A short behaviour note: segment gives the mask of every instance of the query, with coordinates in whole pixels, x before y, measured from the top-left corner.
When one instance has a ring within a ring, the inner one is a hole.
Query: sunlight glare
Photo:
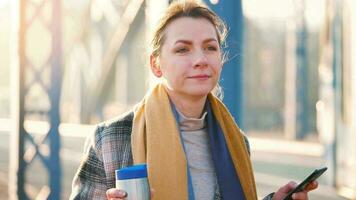
[[[8,0],[0,0],[0,7],[1,9],[4,5],[5,7],[8,2]]]
[[[293,5],[293,2],[290,0],[272,0],[268,1],[262,0],[245,0],[242,2],[243,6],[243,11],[244,15],[248,18],[262,18],[260,19],[269,18],[285,18],[293,16],[295,12]]]
[[[310,28],[316,28],[322,24],[325,16],[325,0],[314,0],[310,1],[306,1],[306,20]]]
[[[211,3],[215,5],[219,3],[219,0],[210,0]]]

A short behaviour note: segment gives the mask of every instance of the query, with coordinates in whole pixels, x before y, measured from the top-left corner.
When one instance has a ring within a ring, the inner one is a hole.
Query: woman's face
[[[218,42],[217,34],[215,29],[211,22],[206,19],[202,18],[181,17],[171,22],[166,28],[164,32],[165,36],[165,40],[161,49],[161,53],[158,64],[161,71],[162,76],[165,80],[165,84],[170,93],[174,93],[180,95],[192,97],[199,97],[207,95],[216,85],[219,79],[222,67],[221,53],[220,46]]]

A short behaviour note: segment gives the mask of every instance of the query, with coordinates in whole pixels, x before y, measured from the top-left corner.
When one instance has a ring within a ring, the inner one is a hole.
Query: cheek
[[[183,80],[184,75],[185,77],[185,72],[183,71],[181,66],[174,63],[170,63],[170,64],[163,67],[162,69],[163,77],[171,84],[175,84],[173,85],[180,84]]]
[[[187,75],[188,75],[190,70],[191,70],[191,65],[189,61],[189,59],[184,59],[180,58],[182,59],[178,59],[171,63],[173,65],[169,66],[171,67],[172,76],[176,76],[176,78],[182,78]]]
[[[222,61],[220,56],[217,56],[215,55],[210,58],[210,63],[215,73],[220,73],[222,69]]]
[[[213,69],[216,74],[220,75],[220,74],[222,70],[222,63],[219,61],[215,62],[213,65]]]

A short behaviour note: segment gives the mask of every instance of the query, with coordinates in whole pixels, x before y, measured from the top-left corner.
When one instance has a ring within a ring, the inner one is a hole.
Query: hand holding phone
[[[303,191],[307,185],[314,181],[322,175],[327,169],[327,167],[324,167],[324,168],[313,170],[315,171],[311,174],[303,181],[294,189],[288,192],[287,196],[283,198],[285,199],[282,200],[292,200],[291,196],[295,193]]]

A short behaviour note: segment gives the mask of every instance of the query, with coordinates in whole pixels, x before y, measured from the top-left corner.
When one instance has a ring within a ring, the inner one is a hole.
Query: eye
[[[176,49],[175,52],[178,53],[185,53],[189,51],[189,49],[185,47],[183,47]]]
[[[209,45],[211,46],[207,46],[205,49],[205,50],[212,51],[216,51],[219,49],[217,47],[213,46]]]

